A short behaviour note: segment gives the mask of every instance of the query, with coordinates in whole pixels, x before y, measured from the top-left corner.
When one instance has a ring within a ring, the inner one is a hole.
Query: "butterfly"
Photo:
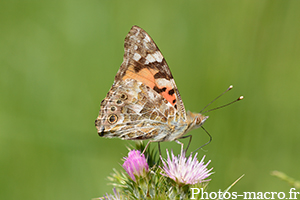
[[[99,136],[109,138],[120,138],[126,140],[145,140],[149,139],[147,146],[151,142],[176,141],[180,143],[178,139],[183,138],[186,133],[193,129],[201,127],[208,117],[198,113],[186,111],[182,100],[170,70],[161,52],[150,36],[141,28],[137,26],[133,26],[125,39],[124,46],[125,51],[123,61],[115,77],[114,82],[110,90],[102,101],[100,107],[99,115],[95,121],[95,125],[98,131]]]

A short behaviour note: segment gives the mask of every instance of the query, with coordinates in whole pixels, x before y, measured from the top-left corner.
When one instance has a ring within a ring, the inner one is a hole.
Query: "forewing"
[[[184,120],[186,119],[186,112],[183,103],[176,85],[171,72],[163,56],[158,48],[154,42],[148,34],[144,30],[134,25],[126,37],[124,45],[125,51],[123,62],[115,78],[115,84],[122,80],[124,81],[127,79],[133,79],[139,81],[148,86],[156,92],[158,93],[172,105],[179,113],[180,117]]]

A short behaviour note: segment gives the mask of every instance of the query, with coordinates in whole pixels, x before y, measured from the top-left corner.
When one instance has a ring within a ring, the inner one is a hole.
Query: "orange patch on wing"
[[[140,72],[135,72],[134,67],[133,65],[130,65],[127,70],[125,76],[121,79],[125,80],[131,78],[129,79],[133,79],[139,81],[153,89],[155,86],[159,88],[160,89],[162,89],[162,86],[158,86],[158,85],[154,77],[154,75],[159,71],[154,69],[148,68],[144,68],[139,71]],[[165,91],[160,93],[166,100],[174,106],[176,103],[176,97],[174,92],[171,96],[168,92],[173,89],[171,86],[163,86],[167,89]]]
[[[169,92],[169,90],[173,89],[169,87],[170,88],[166,87],[167,88],[166,91],[161,93],[162,96],[170,103],[174,106],[176,103],[176,98],[175,94],[170,95],[168,92]],[[174,101],[175,99],[175,103]]]
[[[128,67],[128,70],[127,70],[125,75],[122,79],[124,80],[129,78],[134,79],[143,83],[151,88],[155,88],[153,87],[157,84],[155,84],[154,74],[155,74],[159,71],[157,70],[146,68],[141,69],[139,72],[135,72],[134,67],[132,65]]]

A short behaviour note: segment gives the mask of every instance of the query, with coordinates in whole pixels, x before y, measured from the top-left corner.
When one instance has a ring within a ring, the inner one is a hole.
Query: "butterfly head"
[[[189,123],[189,130],[190,130],[198,128],[203,125],[203,124],[209,116],[205,116],[200,113],[193,113],[189,111],[187,113],[187,119]]]

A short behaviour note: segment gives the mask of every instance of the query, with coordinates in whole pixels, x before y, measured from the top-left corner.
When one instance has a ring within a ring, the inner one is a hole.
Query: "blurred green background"
[[[235,88],[209,107],[213,108],[226,103],[242,95],[246,96],[244,100],[228,107],[209,113],[210,117],[204,126],[213,137],[213,142],[199,151],[200,156],[207,155],[206,160],[212,160],[210,166],[214,168],[215,173],[209,186],[209,191],[214,192],[226,188],[241,175],[246,175],[231,191],[243,192],[247,191],[262,192],[278,191],[288,192],[290,188],[288,184],[270,175],[271,170],[280,170],[295,178],[300,180],[300,146],[299,104],[300,94],[299,88],[300,80],[300,1],[268,1],[264,0],[232,1],[106,1],[97,0],[73,1],[68,0],[40,1],[0,1],[0,174],[0,199],[50,199],[90,199],[112,192],[112,186],[108,184],[107,176],[113,172],[112,168],[121,169],[121,158],[127,155],[126,146],[135,143],[116,139],[105,139],[98,136],[94,123],[99,111],[100,103],[112,85],[114,77],[123,59],[123,42],[132,25],[139,25],[151,35],[163,53],[171,69],[187,110],[196,111],[200,110],[230,85],[234,84]],[[208,138],[203,129],[192,130],[193,140],[190,149],[195,149],[206,142]],[[174,149],[174,153],[179,152],[179,145],[174,142],[162,143],[162,148]]]

